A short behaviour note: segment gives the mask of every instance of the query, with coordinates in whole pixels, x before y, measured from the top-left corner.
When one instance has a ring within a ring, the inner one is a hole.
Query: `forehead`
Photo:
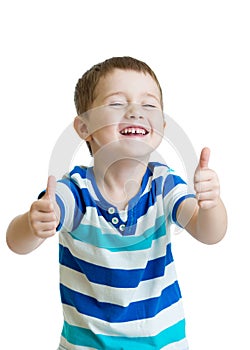
[[[104,96],[110,93],[117,92],[115,91],[123,92],[126,94],[139,94],[152,93],[160,98],[160,91],[156,81],[152,78],[150,74],[142,72],[139,72],[132,70],[115,69],[101,77],[95,89],[95,97],[99,96],[100,97]]]

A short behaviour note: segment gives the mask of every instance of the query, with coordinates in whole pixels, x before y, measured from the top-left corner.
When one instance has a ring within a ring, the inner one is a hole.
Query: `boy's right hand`
[[[53,176],[49,176],[46,191],[43,197],[32,204],[29,213],[29,222],[32,230],[37,237],[45,239],[52,236],[56,233],[56,229],[59,223],[59,208],[56,202],[55,192],[56,190],[56,178]]]

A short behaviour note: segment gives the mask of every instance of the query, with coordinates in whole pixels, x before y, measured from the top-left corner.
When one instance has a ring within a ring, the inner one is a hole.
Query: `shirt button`
[[[114,225],[116,225],[119,221],[117,217],[113,217],[112,220],[111,220]]]
[[[124,231],[126,226],[124,225],[126,224],[121,224],[119,228],[121,232],[122,231],[123,232]]]
[[[108,213],[110,214],[114,214],[115,212],[115,208],[114,207],[110,207],[109,209],[108,207]]]

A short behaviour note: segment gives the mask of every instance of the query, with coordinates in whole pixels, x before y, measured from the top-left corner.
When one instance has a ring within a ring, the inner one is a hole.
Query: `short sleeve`
[[[76,183],[69,178],[63,178],[62,180],[58,181],[57,185],[56,194],[57,202],[60,208],[61,212],[61,216],[60,225],[59,229],[63,228],[69,232],[75,230],[79,225],[86,210],[86,207],[83,198],[81,189],[78,187]]]
[[[163,186],[163,197],[165,214],[171,224],[175,224],[182,227],[177,220],[177,211],[179,206],[185,198],[195,197],[194,193],[191,192],[188,186],[184,180],[179,176],[174,173],[171,173],[166,176]]]
[[[69,178],[65,177],[57,182],[56,189],[56,200],[58,205],[60,209],[60,221],[58,226],[57,231],[64,229],[69,232],[72,231],[78,227],[84,214],[86,209],[80,188]],[[42,198],[45,192],[45,190],[39,194],[38,199]]]

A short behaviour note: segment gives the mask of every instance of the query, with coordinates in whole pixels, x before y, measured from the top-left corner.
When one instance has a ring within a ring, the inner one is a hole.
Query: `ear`
[[[84,121],[82,117],[77,116],[74,120],[73,126],[77,133],[80,137],[80,138],[85,140],[86,141],[90,141],[92,139],[90,134],[89,133],[87,124],[85,120]]]

